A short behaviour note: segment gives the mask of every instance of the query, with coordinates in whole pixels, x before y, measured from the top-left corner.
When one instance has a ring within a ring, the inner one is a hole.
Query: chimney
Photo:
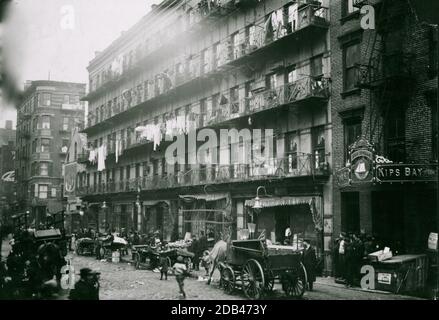
[[[5,129],[12,130],[13,128],[13,121],[11,120],[6,120],[5,123]]]

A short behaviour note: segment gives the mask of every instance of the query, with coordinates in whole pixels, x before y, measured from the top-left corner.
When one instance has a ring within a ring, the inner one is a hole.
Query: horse
[[[230,236],[225,235],[227,236],[222,236],[219,241],[216,242],[212,250],[209,254],[211,264],[210,265],[209,277],[207,282],[208,286],[211,282],[211,281],[214,271],[218,268],[219,271],[221,271],[220,267],[222,263],[226,262],[227,256],[227,249],[229,245],[230,241]]]

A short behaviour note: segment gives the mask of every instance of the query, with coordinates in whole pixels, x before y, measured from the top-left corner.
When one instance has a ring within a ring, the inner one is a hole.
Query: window
[[[231,48],[232,52],[231,53],[232,59],[236,59],[239,57],[239,53],[240,41],[239,33],[236,33],[232,35],[231,38],[232,47]]]
[[[219,57],[219,43],[215,43],[212,48],[212,69],[214,69],[218,67]]]
[[[46,153],[50,152],[51,142],[51,140],[50,139],[42,138],[41,141],[41,152]]]
[[[219,101],[220,95],[219,93],[212,96],[212,116],[215,117],[219,111]]]
[[[353,119],[347,119],[344,123],[344,132],[345,160],[346,162],[349,158],[349,148],[361,135],[361,119],[359,118],[355,118]]]
[[[124,172],[122,167],[120,168],[119,169],[119,181],[123,181],[124,179]]]
[[[131,168],[129,164],[127,167],[126,165],[126,180],[130,180],[131,177],[129,176],[131,176],[130,173]]]
[[[104,109],[104,105],[101,105],[100,108],[100,118],[102,122],[105,118]]]
[[[288,66],[286,73],[286,82],[289,83],[293,83],[297,81],[297,72],[295,66],[290,66],[289,68]]]
[[[125,142],[126,144],[125,137],[125,129],[122,129],[120,135],[121,143],[122,143],[121,147],[123,151],[125,148]]]
[[[244,112],[249,112],[252,103],[252,99],[253,95],[252,92],[254,85],[255,82],[253,81],[249,81],[245,83],[245,101],[244,108],[245,108]]]
[[[140,165],[138,162],[135,166],[135,177],[138,178],[140,177]]]
[[[359,10],[358,8],[353,5],[354,0],[343,0],[342,3],[342,10],[343,16],[347,16]]]
[[[63,104],[70,104],[70,96],[68,95],[64,95],[63,98]]]
[[[43,106],[50,106],[51,104],[51,94],[49,93],[43,93],[42,97],[43,99]]]
[[[37,139],[36,139],[32,141],[32,153],[39,151],[37,149]]]
[[[68,131],[69,129],[69,118],[67,117],[63,117],[63,121],[62,130],[64,131]]]
[[[39,164],[39,175],[42,176],[49,176],[49,163],[47,163],[43,162]]]
[[[230,93],[231,111],[230,109],[231,114],[239,113],[239,87],[237,86],[230,89]]]
[[[56,196],[57,192],[56,188],[51,188],[51,196],[52,198],[56,198],[57,194]]]
[[[294,170],[298,168],[298,136],[296,132],[286,133],[286,140],[285,138],[286,146],[286,154],[287,158],[286,160],[288,168],[287,167],[287,172],[291,173]]]
[[[133,130],[133,129],[129,127],[128,129],[127,127],[127,147],[131,146],[131,137]]]
[[[42,129],[50,129],[51,124],[50,117],[51,116],[43,116],[41,117],[42,123]]]
[[[48,185],[40,185],[42,184],[38,185],[38,197],[41,199],[47,199],[48,197]]]
[[[76,105],[79,104],[80,104],[80,99],[79,95],[75,95],[71,97],[71,103]]]
[[[250,47],[252,49],[255,47],[253,46],[257,46],[256,35],[256,27],[253,25],[249,25],[251,26],[247,26],[245,32],[246,41],[247,43]]]
[[[35,117],[33,120],[33,130],[35,130],[39,129],[39,124],[38,117]]]
[[[310,62],[311,72],[311,76],[316,79],[321,79],[323,76],[323,56],[321,55],[312,58]]]
[[[68,139],[62,139],[62,145],[61,152],[66,153],[67,153],[70,142],[70,140]]]
[[[345,46],[343,50],[344,70],[344,91],[354,90],[356,86],[356,66],[360,61],[361,54],[360,49],[360,43],[356,43],[349,45]]]
[[[385,144],[387,157],[391,160],[395,162],[404,162],[405,158],[405,112],[398,108],[391,108],[394,109],[390,111],[385,123]]]
[[[312,144],[314,163],[314,168],[316,169],[320,169],[324,166],[326,162],[325,149],[325,137],[324,126],[318,126],[320,127],[316,127],[312,128]]]
[[[275,89],[277,87],[276,74],[271,74],[266,76],[266,85],[267,89]]]
[[[204,49],[201,53],[200,74],[202,75],[208,72],[208,61],[209,63],[208,50],[206,49]]]

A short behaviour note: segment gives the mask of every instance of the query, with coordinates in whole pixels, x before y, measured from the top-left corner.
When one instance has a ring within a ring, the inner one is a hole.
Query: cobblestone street
[[[167,281],[160,281],[160,273],[156,273],[149,270],[135,270],[134,266],[128,263],[120,263],[116,264],[109,262],[103,262],[96,260],[92,257],[82,257],[73,255],[71,262],[75,268],[75,272],[78,273],[80,268],[87,267],[101,272],[101,283],[100,298],[103,300],[171,300],[179,298],[178,290],[178,286],[174,276],[169,276]],[[197,281],[197,279],[188,278],[185,282],[185,288],[188,299],[195,300],[199,299],[206,300],[212,300],[223,299],[227,300],[244,299],[237,295],[233,296],[227,295],[215,285],[208,286],[205,281]]]
[[[80,268],[87,267],[101,271],[101,285],[100,298],[103,300],[169,300],[178,299],[178,287],[174,277],[169,275],[168,281],[160,281],[160,273],[156,273],[148,270],[135,270],[131,264],[127,263],[120,263],[116,264],[109,262],[103,262],[96,260],[92,257],[79,257],[74,255],[71,260],[77,274]],[[318,278],[315,287],[314,291],[305,293],[303,299],[310,300],[410,300],[416,298],[387,293],[367,292],[356,289],[348,289],[343,286],[332,284],[332,281],[325,278]],[[212,285],[207,285],[205,281],[198,281],[196,277],[185,280],[185,288],[188,300],[240,300],[245,299],[243,293],[238,291],[232,295],[225,294],[222,289],[218,286],[219,275],[216,271]],[[276,284],[273,294],[267,299],[286,299],[278,283]]]
[[[160,281],[160,273],[156,273],[149,270],[135,270],[134,266],[127,262],[115,263],[99,261],[92,257],[77,256],[76,254],[68,254],[77,275],[81,268],[87,267],[101,272],[101,283],[100,300],[174,300],[179,298],[178,289],[174,276],[170,275],[167,281]],[[418,298],[393,294],[389,293],[364,291],[358,288],[348,288],[334,283],[332,278],[324,278],[318,277],[312,292],[306,291],[302,299],[309,300],[413,300]],[[188,300],[244,300],[245,297],[242,292],[237,291],[232,295],[225,294],[218,284],[219,273],[215,271],[213,285],[207,285],[205,281],[198,281],[197,276],[202,274],[201,272],[185,280],[185,288]],[[286,299],[279,284],[276,284],[273,293],[267,299]],[[2,255],[4,260],[10,249],[9,244],[4,240],[2,247]],[[60,299],[67,299],[69,291],[64,291]],[[80,279],[78,274],[76,280]]]

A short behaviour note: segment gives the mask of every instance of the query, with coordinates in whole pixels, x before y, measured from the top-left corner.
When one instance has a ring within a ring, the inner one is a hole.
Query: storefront
[[[232,216],[231,203],[231,198],[229,193],[214,193],[211,194],[179,195],[181,207],[180,205],[179,215],[180,221],[179,225],[181,233],[184,236],[187,232],[199,236],[203,234],[211,241],[217,240],[222,234],[226,233],[233,234],[236,224]]]
[[[165,239],[169,241],[171,238],[174,228],[175,219],[172,214],[171,205],[170,200],[158,200],[156,201],[143,201],[143,218],[141,224],[142,227],[141,230],[143,234],[151,234],[155,232],[159,232],[161,236]]]
[[[350,158],[347,165],[336,173],[339,192],[334,196],[341,205],[335,209],[338,233],[355,234],[374,243],[373,250],[388,248],[392,252],[393,258],[385,265],[379,265],[383,270],[387,268],[405,264],[410,265],[406,257],[417,257],[412,259],[414,264],[422,265],[421,273],[426,272],[429,261],[423,263],[424,255],[428,255],[428,240],[431,233],[437,233],[437,201],[436,197],[437,183],[437,164],[394,163],[390,160],[376,154],[366,139],[360,139],[350,147]],[[389,284],[388,288],[403,290],[406,283],[400,282],[397,287]],[[418,277],[419,281],[429,282],[427,277]],[[382,281],[391,281],[384,277]]]
[[[287,238],[300,240],[309,239],[316,248],[318,256],[321,257],[323,252],[323,215],[322,211],[323,199],[321,196],[285,196],[283,197],[274,197],[262,198],[258,200],[260,209],[255,209],[255,200],[246,200],[245,205],[253,216],[253,220],[256,225],[255,237],[259,236],[261,233],[265,233],[265,237],[275,243],[283,244]],[[286,233],[287,227],[291,232],[291,238]]]

